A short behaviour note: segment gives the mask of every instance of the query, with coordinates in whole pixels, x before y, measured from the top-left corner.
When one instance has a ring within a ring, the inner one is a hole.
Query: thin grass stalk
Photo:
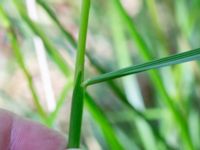
[[[79,148],[80,144],[81,127],[82,121],[83,108],[84,92],[85,90],[83,86],[82,87],[82,83],[84,79],[84,73],[85,53],[86,45],[87,33],[89,16],[90,4],[90,0],[84,0],[82,1],[81,16],[81,21],[79,33],[78,48],[76,59],[75,76],[75,82],[72,100],[72,106],[71,111],[70,122],[69,135],[68,148]]]

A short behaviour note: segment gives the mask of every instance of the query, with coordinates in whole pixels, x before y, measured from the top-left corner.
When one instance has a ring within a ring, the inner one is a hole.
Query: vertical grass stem
[[[84,92],[84,88],[82,87],[82,83],[84,79],[84,70],[85,54],[86,44],[87,34],[88,22],[90,6],[90,0],[84,0],[82,1],[81,20],[79,35],[78,44],[78,49],[76,59],[75,78],[75,82],[73,94],[70,121],[69,135],[68,148],[79,148],[80,144],[81,127],[82,121],[83,106]]]

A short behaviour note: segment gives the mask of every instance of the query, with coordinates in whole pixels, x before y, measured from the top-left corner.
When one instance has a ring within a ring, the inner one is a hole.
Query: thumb
[[[66,146],[65,142],[67,141],[65,139],[62,135],[55,131],[47,128],[37,123],[20,117],[12,113],[5,110],[0,109],[0,149],[5,150],[3,149],[18,150],[64,150]]]

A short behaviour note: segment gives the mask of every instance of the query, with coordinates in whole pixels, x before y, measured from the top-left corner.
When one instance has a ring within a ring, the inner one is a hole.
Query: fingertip
[[[66,139],[63,135],[58,132],[48,128],[40,124],[24,118],[18,116],[13,113],[3,109],[0,109],[0,150],[3,149],[8,149],[21,150],[25,149],[32,150],[42,150],[46,149],[51,150],[65,150],[66,148]]]
[[[50,150],[64,150],[66,146],[66,140],[64,136],[58,132],[48,128],[38,123],[34,122],[30,120],[19,117],[15,117],[13,121],[13,127],[11,135],[12,147],[17,150],[21,150],[23,148],[31,150],[36,150],[34,149],[41,150],[47,149]]]
[[[9,148],[10,138],[11,131],[12,125],[12,113],[10,113],[10,112],[3,109],[0,109],[0,149],[7,149]]]

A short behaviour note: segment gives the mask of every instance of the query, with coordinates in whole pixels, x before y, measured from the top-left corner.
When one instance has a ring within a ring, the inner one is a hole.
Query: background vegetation
[[[69,136],[70,113],[71,103],[74,83],[83,81],[74,78],[75,71],[77,76],[77,67],[84,63],[75,63],[75,57],[77,46],[79,27],[81,23],[81,1],[63,0],[0,0],[0,6],[0,99],[0,107],[8,109],[22,115],[38,121]],[[135,150],[139,149],[150,150],[162,150],[175,149],[196,150],[200,149],[200,99],[199,89],[200,78],[199,61],[163,68],[121,78],[88,87],[85,95],[81,142],[81,148],[95,150],[107,149],[112,150]],[[200,0],[194,0],[120,0],[99,0],[91,2],[90,17],[88,31],[85,70],[85,80],[100,74],[143,63],[193,49],[198,50],[167,60],[166,66],[199,58],[200,22]],[[147,64],[143,67],[150,67],[154,64]],[[89,84],[91,80],[87,80],[84,84]],[[162,64],[162,60],[155,64]]]

